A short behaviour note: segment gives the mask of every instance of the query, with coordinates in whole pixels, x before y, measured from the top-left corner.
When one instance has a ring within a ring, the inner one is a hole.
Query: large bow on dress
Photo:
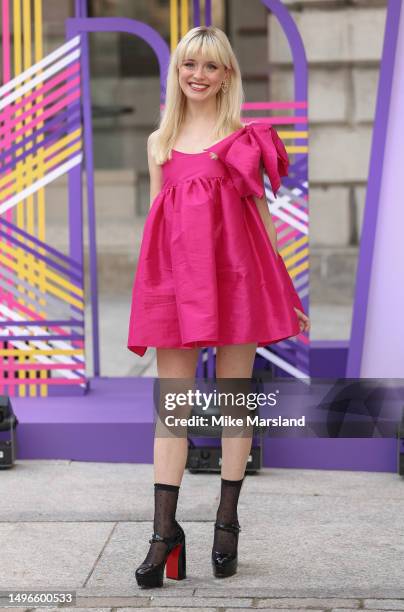
[[[289,161],[285,146],[274,128],[266,123],[249,123],[242,129],[205,150],[214,152],[227,167],[233,183],[242,198],[252,195],[260,198],[264,197],[264,188],[261,173],[261,158],[275,197],[281,183],[281,176],[288,176]],[[303,306],[280,253],[277,258],[277,265],[283,279],[285,289],[289,294],[293,306],[304,312]]]
[[[281,183],[281,176],[288,176],[289,159],[284,144],[273,127],[265,123],[249,123],[242,130],[206,149],[215,153],[226,166],[234,184],[241,197],[252,195],[261,198],[265,195],[261,173],[261,158],[275,197]]]

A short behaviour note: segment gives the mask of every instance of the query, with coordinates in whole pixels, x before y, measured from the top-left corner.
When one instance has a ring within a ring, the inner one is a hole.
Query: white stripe
[[[308,223],[308,215],[305,211],[298,208],[293,204],[291,202],[287,197],[283,197],[285,198],[280,198],[272,204],[272,208],[282,208],[288,211],[296,217],[305,222]]]
[[[6,97],[0,102],[0,110],[1,110],[19,98],[38,84],[41,83],[57,72],[64,68],[64,67],[80,57],[80,49],[77,49],[67,56],[46,70]]]
[[[31,185],[0,205],[0,214],[13,207],[18,203],[44,186],[48,184],[77,165],[82,162],[82,152],[72,159],[58,167],[36,182]]]
[[[30,330],[21,326],[16,327],[10,326],[9,328],[14,335],[28,335],[33,332],[32,339],[28,341],[38,349],[49,349],[48,343],[42,341],[35,341],[35,335],[50,335],[50,332],[36,326],[30,326]],[[34,355],[31,356],[40,363],[47,364],[61,363],[66,364],[75,364],[78,363],[69,356],[59,355],[48,356],[44,355]],[[5,306],[0,304],[0,310],[5,316],[17,321],[23,321],[23,318]],[[82,374],[76,374],[70,370],[54,370],[54,374],[71,379],[76,379],[82,377]],[[28,347],[24,341],[14,341],[11,334],[8,339],[19,349],[26,351],[35,350],[31,347]],[[68,342],[60,342],[62,348],[69,350],[73,348]],[[84,362],[84,356],[80,355],[75,356],[79,361]],[[49,344],[54,344],[50,340]]]
[[[311,380],[310,376],[296,368],[280,357],[271,352],[267,349],[263,347],[257,347],[257,352],[269,361],[273,363],[296,378],[300,379],[305,384],[310,384]]]
[[[281,208],[277,207],[276,203],[270,203],[269,208],[271,214],[274,214],[281,219],[303,234],[308,235],[309,229],[307,225],[305,225],[287,213]]]
[[[16,86],[23,82],[33,74],[51,63],[66,53],[79,44],[80,40],[80,36],[77,36],[72,39],[49,54],[37,63],[32,65],[25,71],[21,73],[13,79],[4,84],[0,89],[0,97],[1,97]]]
[[[277,217],[286,222],[295,229],[299,230],[303,234],[308,235],[308,227],[302,223],[298,221],[282,210],[276,209],[274,211],[272,206],[270,207],[271,213],[275,214]]]

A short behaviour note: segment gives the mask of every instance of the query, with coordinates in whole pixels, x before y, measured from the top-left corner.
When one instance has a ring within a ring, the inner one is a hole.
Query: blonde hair
[[[217,120],[213,138],[214,142],[243,127],[241,120],[241,106],[244,99],[240,68],[237,60],[226,34],[215,26],[200,26],[192,29],[181,39],[171,56],[167,76],[167,83],[165,107],[160,119],[157,136],[151,146],[151,152],[157,164],[161,164],[171,157],[171,150],[175,143],[185,117],[186,103],[186,98],[179,84],[178,69],[186,56],[193,57],[200,52],[203,57],[223,65],[229,69],[227,80],[228,87],[226,93],[220,89],[216,96],[217,108]]]

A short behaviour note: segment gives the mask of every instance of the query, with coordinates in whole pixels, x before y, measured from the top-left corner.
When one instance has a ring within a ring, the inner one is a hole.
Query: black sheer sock
[[[175,518],[179,490],[179,486],[171,485],[160,483],[155,483],[154,490],[155,505],[153,526],[154,532],[163,537],[169,537],[175,535],[177,528],[177,524]],[[148,553],[145,559],[144,563],[149,563],[158,564],[163,560],[167,551],[167,545],[163,542],[152,542]]]
[[[238,523],[237,505],[242,484],[244,479],[236,481],[221,479],[221,494],[219,507],[217,512],[216,521],[222,523]],[[233,533],[219,529],[215,529],[214,542],[213,547],[215,551],[222,553],[235,553],[237,545],[237,538]]]

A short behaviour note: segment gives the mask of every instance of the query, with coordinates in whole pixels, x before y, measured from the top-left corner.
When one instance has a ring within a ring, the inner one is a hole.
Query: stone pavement
[[[18,460],[14,468],[0,472],[0,555],[1,563],[0,590],[74,590],[77,597],[75,610],[146,610],[182,611],[281,610],[330,610],[337,612],[360,609],[373,610],[404,610],[404,523],[403,519],[404,485],[402,478],[392,473],[379,473],[319,470],[263,469],[259,474],[246,476],[240,500],[239,517],[241,526],[238,574],[221,581],[212,576],[210,561],[214,517],[218,502],[219,474],[185,474],[180,494],[177,516],[187,535],[187,579],[180,582],[165,580],[163,589],[139,590],[133,572],[144,557],[152,529],[153,473],[151,465],[38,460]]]

